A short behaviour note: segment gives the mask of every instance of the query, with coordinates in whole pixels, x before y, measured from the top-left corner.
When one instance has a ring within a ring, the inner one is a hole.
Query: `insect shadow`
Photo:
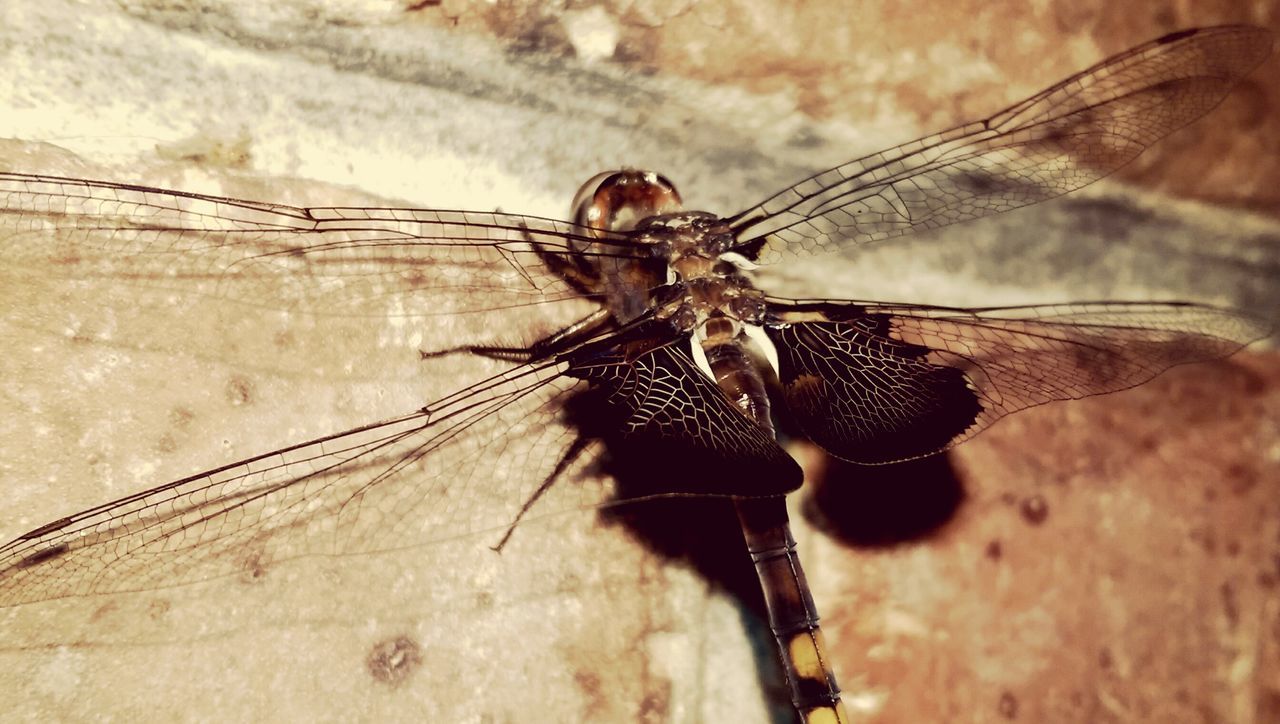
[[[720,496],[696,495],[685,497],[662,497],[632,504],[601,508],[599,519],[604,526],[619,526],[659,558],[693,569],[716,590],[730,595],[738,603],[742,621],[750,637],[755,668],[771,703],[773,721],[790,722],[795,719],[774,647],[765,600],[752,561],[744,552],[741,526],[730,499]],[[817,528],[850,547],[880,549],[924,540],[951,520],[966,497],[949,455],[944,453],[906,462],[882,465],[859,465],[828,456],[804,484],[802,514]],[[708,479],[734,477],[734,489],[768,488],[769,481],[750,482],[762,473],[728,459],[709,458],[706,454],[691,454],[668,441],[629,437],[618,433],[619,426],[604,407],[598,390],[586,390],[571,397],[564,412],[582,436],[603,441],[605,451],[593,471],[615,479],[618,500],[651,495],[656,483],[659,490],[706,488]],[[778,421],[783,433],[794,429],[782,412]]]

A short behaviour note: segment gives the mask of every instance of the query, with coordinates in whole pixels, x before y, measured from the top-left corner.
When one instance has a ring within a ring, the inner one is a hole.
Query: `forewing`
[[[0,606],[71,596],[154,589],[240,573],[267,570],[278,561],[313,555],[335,555],[398,549],[490,530],[479,544],[494,544],[558,464],[577,436],[559,414],[577,380],[559,374],[565,365],[521,366],[405,416],[263,455],[166,485],[54,521],[0,547]],[[610,499],[609,481],[584,473],[591,456],[585,453],[542,497],[539,512],[596,506]]]
[[[631,257],[633,248],[623,236],[582,237],[567,222],[499,213],[390,208],[323,207],[301,208],[113,183],[0,172],[0,247],[6,276],[116,284],[291,313],[348,318],[456,319],[459,315],[480,318],[479,329],[509,309],[538,305],[544,313],[582,296],[553,268],[576,255]],[[557,327],[583,312],[574,307],[550,324]]]
[[[1245,26],[1223,26],[1170,34],[1106,60],[988,118],[846,163],[811,177],[728,219],[743,251],[758,255],[759,262],[768,263],[787,255],[819,252],[865,243],[999,213],[1056,197],[1087,185],[1126,164],[1154,142],[1205,114],[1270,53],[1273,37],[1267,30]]]
[[[969,438],[1005,415],[1040,404],[1107,393],[1135,386],[1176,365],[1222,358],[1270,332],[1266,323],[1232,311],[1186,303],[1098,303],[971,310],[839,302],[779,302],[775,308],[782,323],[766,327],[779,355],[779,375],[788,408],[807,436],[836,456],[859,463],[886,463],[933,454]]]

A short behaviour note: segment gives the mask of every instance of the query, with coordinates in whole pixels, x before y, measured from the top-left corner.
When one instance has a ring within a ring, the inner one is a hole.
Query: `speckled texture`
[[[984,113],[1113,52],[1185,24],[1275,18],[1274,4],[1185,18],[1175,10],[1118,24],[1083,10],[1066,17],[1055,3],[1029,19],[1009,9],[1003,22],[1028,29],[1010,51],[999,26],[961,7],[948,16],[872,11],[823,16],[845,39],[793,38],[812,20],[632,3],[618,55],[658,71],[647,77],[601,59],[589,64],[492,45],[456,3],[403,15],[396,3],[284,3],[194,14],[179,3],[131,3],[132,14],[49,1],[22,11],[7,26],[0,134],[71,147],[89,160],[87,168],[31,146],[3,146],[3,165],[298,203],[405,203],[560,215],[581,179],[622,163],[659,168],[677,181],[693,206],[733,211],[810,170]],[[851,709],[864,721],[1272,721],[1277,710],[1276,570],[1280,421],[1275,354],[1258,350],[1227,362],[1179,370],[1133,393],[1021,413],[962,447],[949,462],[967,498],[927,534],[889,546],[852,545],[801,525],[797,535]],[[0,707],[23,720],[137,719],[763,721],[778,690],[766,634],[732,597],[712,592],[732,575],[705,577],[635,541],[628,528],[580,514],[532,526],[500,557],[478,543],[275,567],[201,587],[0,611]],[[455,385],[455,370],[421,371],[413,331],[356,325],[342,337],[314,339],[301,327],[259,327],[255,343],[240,337],[248,321],[190,313],[182,324],[156,329],[154,315],[119,305],[120,327],[157,349],[79,344],[60,329],[30,329],[6,315],[1,393],[20,411],[0,418],[0,538],[142,487],[288,442],[401,412]],[[1280,231],[1270,219],[1111,188],[923,239],[781,268],[766,277],[778,292],[973,304],[1107,297],[1180,297],[1253,307],[1276,318]],[[1164,145],[1168,150],[1211,149],[1206,156],[1158,155],[1130,178],[1157,190],[1190,190],[1192,196],[1259,207],[1274,203],[1275,102],[1275,59],[1238,101]],[[582,24],[500,34],[523,48],[565,49],[583,28],[612,22],[599,14]],[[393,684],[370,669],[371,658],[402,637],[416,644],[421,660]],[[728,31],[747,25],[794,39],[770,44]],[[474,34],[427,28],[447,11]],[[0,288],[0,306],[20,313],[29,300]],[[816,55],[783,63],[765,51]],[[728,36],[748,50],[711,50]],[[711,526],[683,518],[690,535]]]

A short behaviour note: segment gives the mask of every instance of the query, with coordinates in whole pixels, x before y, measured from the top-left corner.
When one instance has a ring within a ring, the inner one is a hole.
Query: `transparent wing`
[[[142,492],[41,526],[0,548],[0,607],[53,598],[161,588],[245,572],[253,575],[277,562],[298,557],[394,550],[490,530],[489,546],[505,541],[505,531],[530,513],[547,514],[632,499],[673,494],[772,495],[799,487],[801,472],[767,431],[745,418],[679,347],[671,333],[622,346],[617,332],[553,361],[522,365],[442,399],[414,413],[256,457]],[[613,460],[633,473],[646,464],[662,474],[623,475],[622,485],[599,464],[605,442]]]
[[[830,301],[785,302],[770,302],[780,322],[766,329],[778,352],[781,381],[788,407],[806,434],[831,453],[853,462],[884,463],[930,455],[968,439],[1005,415],[1040,404],[1107,393],[1134,387],[1177,365],[1222,358],[1271,332],[1267,323],[1230,310],[1185,303],[1088,303],[1048,306],[963,309]]]
[[[1225,26],[1173,33],[1106,60],[988,118],[846,163],[811,177],[728,219],[743,250],[755,252],[762,263],[775,262],[784,255],[812,253],[875,241],[1002,212],[1043,201],[1088,185],[1126,164],[1154,142],[1205,114],[1270,53],[1273,37],[1267,30],[1244,26]]]
[[[581,298],[554,268],[576,254],[631,257],[634,249],[624,236],[600,232],[601,238],[580,236],[570,223],[535,217],[495,213],[388,208],[322,207],[302,208],[114,183],[0,172],[0,252],[5,258],[5,274],[33,273],[72,279],[121,281],[187,296],[203,296],[273,309],[348,318],[429,317],[483,313]]]
[[[168,484],[54,521],[0,547],[0,606],[61,597],[158,588],[268,568],[277,561],[304,556],[390,550],[495,529],[492,545],[515,519],[522,506],[552,473],[577,436],[560,413],[577,380],[559,374],[566,365],[524,365],[444,398],[415,413],[263,455]],[[611,495],[606,479],[584,473],[591,455],[581,455],[542,496],[543,511],[600,505]]]

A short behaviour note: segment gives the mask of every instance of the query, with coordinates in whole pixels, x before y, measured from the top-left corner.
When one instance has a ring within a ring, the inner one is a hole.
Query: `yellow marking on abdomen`
[[[823,665],[825,646],[820,629],[813,631],[804,631],[793,636],[788,647],[791,658],[797,675],[810,680],[825,681],[827,677],[826,669]]]
[[[849,720],[843,715],[843,711],[837,711],[837,709],[832,707],[822,707],[811,709],[805,713],[805,724],[846,724]]]

